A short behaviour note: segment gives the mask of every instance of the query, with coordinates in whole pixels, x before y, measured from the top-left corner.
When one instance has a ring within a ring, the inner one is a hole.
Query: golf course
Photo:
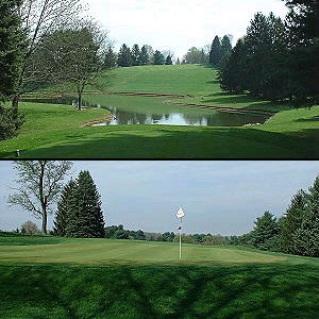
[[[288,158],[305,159],[318,158],[319,124],[319,106],[297,108],[288,104],[275,104],[268,101],[257,100],[245,95],[231,95],[222,91],[217,80],[217,70],[208,66],[196,65],[165,65],[163,66],[146,66],[119,68],[107,72],[99,79],[100,91],[93,87],[87,87],[83,97],[87,106],[80,112],[71,104],[76,98],[75,90],[58,87],[46,88],[23,96],[20,105],[20,110],[26,120],[18,136],[0,142],[0,158],[7,159],[14,158],[18,149],[22,158],[72,158],[155,159],[248,158],[252,159],[265,158]]]
[[[265,252],[230,246],[204,246],[187,244],[183,245],[183,258],[179,261],[178,252],[179,248],[178,243],[166,243],[124,240],[96,239],[78,239],[43,236],[17,236],[2,234],[0,238],[0,310],[1,318],[13,319],[22,318],[62,319],[69,318],[226,318],[315,318],[317,313],[317,297],[319,290],[318,268],[319,263],[317,259]]]

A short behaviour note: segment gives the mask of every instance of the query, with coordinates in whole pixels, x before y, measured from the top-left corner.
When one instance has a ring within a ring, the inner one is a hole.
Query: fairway
[[[280,254],[266,253],[255,250],[239,249],[235,247],[229,246],[222,247],[218,246],[206,246],[190,244],[183,244],[183,256],[181,261],[179,258],[179,243],[171,243],[140,241],[104,239],[82,239],[39,237],[18,237],[0,238],[0,263],[5,264],[17,263],[26,264],[49,264],[98,265],[102,266],[113,265],[195,265],[199,266],[210,265],[225,265],[256,264],[272,264],[276,263],[293,264],[313,262],[311,258],[304,258]]]

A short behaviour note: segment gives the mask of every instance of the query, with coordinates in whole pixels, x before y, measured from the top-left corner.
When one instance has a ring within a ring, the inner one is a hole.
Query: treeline
[[[310,102],[318,103],[319,97],[319,1],[285,0],[290,10],[284,21],[272,13],[267,16],[261,13],[256,13],[248,28],[245,36],[237,41],[236,45],[226,56],[220,64],[219,78],[222,89],[231,93],[248,93],[253,96],[276,101],[294,101],[298,103]]]
[[[174,242],[179,242],[179,235],[172,232],[157,233],[145,232],[141,230],[136,231],[124,229],[123,225],[113,225],[105,228],[105,238],[119,239],[142,240],[151,241]],[[234,245],[238,244],[238,236],[228,236],[205,234],[183,234],[182,239],[183,243],[187,243],[207,245]]]
[[[134,44],[132,48],[123,43],[118,53],[113,51],[112,47],[109,47],[107,52],[105,56],[105,60],[104,64],[106,68],[123,67],[139,66],[148,65],[172,65],[173,63],[172,58],[173,54],[169,52],[167,53],[156,50],[154,51],[150,45],[144,45],[140,48],[138,44]]]
[[[211,45],[207,45],[203,48],[198,48],[194,47],[190,48],[186,54],[183,58],[182,63],[185,64],[196,64],[211,65],[215,67],[219,67],[225,56],[232,50],[232,46],[231,42],[232,36],[230,35],[226,35],[221,38],[217,35],[216,35]],[[175,64],[180,64],[179,59]]]
[[[319,257],[319,175],[315,180],[314,185],[307,190],[309,191],[300,190],[295,194],[291,200],[290,204],[283,216],[277,219],[274,215],[267,211],[255,221],[254,229],[249,233],[239,237],[239,243],[257,248],[262,250],[266,250],[293,254],[305,256]]]

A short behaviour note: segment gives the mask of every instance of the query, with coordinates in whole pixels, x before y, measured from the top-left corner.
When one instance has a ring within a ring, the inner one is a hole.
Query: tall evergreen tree
[[[117,55],[113,50],[111,46],[109,46],[104,56],[104,65],[103,63],[104,68],[109,69],[116,67],[117,61]]]
[[[149,63],[149,56],[148,52],[147,47],[146,45],[143,45],[140,52],[139,59],[139,65],[148,65]]]
[[[228,35],[226,35],[222,38],[221,43],[221,60],[222,60],[224,56],[230,53],[232,49],[232,46],[231,41]]]
[[[268,211],[266,211],[263,216],[258,218],[255,222],[255,227],[251,234],[251,237],[252,243],[256,248],[264,250],[268,250],[272,248],[273,248],[273,242],[279,232],[277,221],[273,214],[272,214]]]
[[[221,44],[220,40],[218,36],[215,36],[214,40],[213,40],[210,52],[209,59],[209,63],[216,67],[217,67],[220,65],[221,57]]]
[[[282,100],[289,97],[289,89],[290,85],[289,74],[295,68],[287,67],[288,50],[287,52],[287,38],[285,34],[285,26],[281,19],[270,13],[268,17],[259,12],[255,14],[254,18],[247,29],[247,33],[244,38],[237,42],[236,46],[231,52],[230,56],[226,55],[222,61],[219,76],[222,89],[232,92],[242,93],[245,89],[252,95],[256,97],[260,97],[272,100]]]
[[[26,45],[26,35],[21,26],[21,20],[17,13],[17,8],[21,5],[22,1],[16,0],[1,0],[0,3],[0,79],[0,140],[12,137],[16,135],[18,129],[20,128],[24,121],[23,117],[19,113],[17,109],[8,109],[3,107],[3,102],[10,99],[10,98],[14,93],[16,88],[20,63],[24,58],[24,49]]]
[[[132,50],[132,65],[135,66],[139,66],[140,64],[139,65],[140,61],[139,63],[140,50],[138,44],[134,44]]]
[[[247,48],[244,38],[240,38],[237,42],[231,53],[226,54],[224,58],[218,71],[218,80],[219,78],[221,88],[232,93],[243,93],[244,90],[247,89],[247,79],[249,75],[247,72],[247,58],[246,60]]]
[[[125,44],[123,44],[119,51],[118,56],[118,60],[117,64],[122,67],[128,67],[132,66],[132,54],[130,48]]]
[[[53,231],[54,235],[63,236],[67,235],[66,234],[66,228],[68,219],[68,215],[70,207],[70,200],[72,191],[76,184],[72,179],[67,183],[62,191],[60,199],[57,205],[57,210],[55,218],[54,223]]]
[[[309,192],[307,195],[307,204],[301,225],[300,229],[295,232],[294,237],[294,249],[296,254],[315,257],[319,257],[319,175],[315,181],[313,186],[309,188]]]
[[[165,58],[164,56],[160,51],[156,50],[154,54],[154,65],[164,65],[165,63]]]
[[[317,57],[319,56],[319,0],[285,0],[286,4],[290,9],[290,11],[286,18],[286,22],[288,30],[289,42],[289,56],[287,68],[290,71],[288,75],[291,82],[291,95],[294,95],[297,99],[297,101],[303,102],[310,97],[317,103],[319,100],[319,61]]]
[[[280,236],[281,238],[281,247],[282,251],[289,253],[295,253],[294,242],[294,237],[296,233],[301,227],[305,215],[306,205],[306,195],[304,191],[300,190],[292,199],[290,204],[283,218],[282,228]]]
[[[67,224],[65,230],[68,237],[105,237],[103,212],[102,214],[100,195],[94,182],[89,172],[87,171],[81,171],[77,179],[76,180],[70,196],[70,206],[68,213]]]
[[[172,59],[170,55],[168,55],[165,62],[165,65],[172,65],[173,64]]]

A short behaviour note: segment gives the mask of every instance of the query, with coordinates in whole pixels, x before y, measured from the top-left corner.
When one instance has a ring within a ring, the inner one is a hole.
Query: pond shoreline
[[[275,112],[270,111],[250,110],[246,110],[242,108],[237,108],[229,106],[216,106],[203,104],[191,103],[177,102],[167,101],[164,103],[174,105],[191,107],[198,108],[215,110],[220,112],[231,113],[261,116],[271,116],[275,114],[277,113]]]

